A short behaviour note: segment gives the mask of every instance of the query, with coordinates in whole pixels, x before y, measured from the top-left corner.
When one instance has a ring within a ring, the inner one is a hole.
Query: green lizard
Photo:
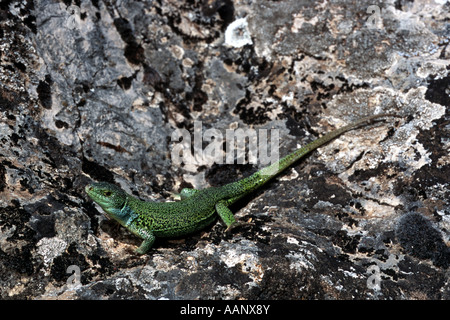
[[[362,118],[348,125],[328,133],[270,165],[245,178],[221,187],[212,187],[200,190],[185,188],[180,193],[181,201],[169,202],[147,202],[130,195],[117,186],[104,182],[88,184],[85,189],[90,198],[98,204],[106,213],[109,217],[114,219],[133,233],[143,239],[142,244],[135,251],[140,254],[145,254],[153,245],[156,237],[174,237],[183,236],[200,230],[211,224],[217,217],[216,213],[226,225],[228,231],[235,227],[243,224],[236,221],[235,217],[228,207],[239,199],[259,188],[272,178],[290,166],[305,155],[321,146],[345,132],[382,117],[392,116],[399,117],[392,114],[380,114]]]

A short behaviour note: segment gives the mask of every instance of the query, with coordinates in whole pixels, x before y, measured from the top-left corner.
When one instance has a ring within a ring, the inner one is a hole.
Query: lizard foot
[[[230,226],[229,225],[225,231],[226,233],[230,233],[233,229],[242,227],[246,226],[250,226],[253,224],[249,222],[241,222],[235,221]]]

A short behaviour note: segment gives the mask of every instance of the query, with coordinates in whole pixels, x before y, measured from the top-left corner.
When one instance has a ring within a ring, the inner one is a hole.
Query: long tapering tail
[[[367,124],[374,120],[384,117],[401,117],[394,114],[378,114],[376,115],[368,116],[360,119],[350,124],[330,132],[315,140],[303,147],[286,156],[274,163],[260,170],[248,177],[233,183],[231,183],[226,186],[229,192],[230,198],[235,196],[234,201],[251,192],[264,184],[283,171],[304,156],[337,137],[342,134],[348,131],[356,128],[364,124]]]

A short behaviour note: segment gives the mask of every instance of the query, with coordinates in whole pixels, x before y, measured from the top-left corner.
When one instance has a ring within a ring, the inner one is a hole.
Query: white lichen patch
[[[37,242],[37,253],[43,257],[44,264],[47,266],[53,261],[53,259],[57,257],[63,253],[67,247],[67,243],[64,241],[56,237],[51,238],[43,238]]]
[[[292,251],[288,254],[285,256],[289,259],[290,263],[290,269],[294,269],[299,272],[302,272],[303,270],[308,269],[315,270],[314,264],[310,261],[315,261],[317,262],[318,260],[314,253],[309,250],[305,248],[301,248],[297,251]]]
[[[236,266],[240,266],[240,270],[244,273],[249,275],[248,276],[254,281],[246,283],[250,286],[255,285],[261,281],[264,275],[264,271],[256,251],[258,250],[255,246],[255,244],[247,240],[243,240],[242,245],[237,249],[239,250],[231,249],[226,250],[224,255],[222,255],[222,261],[228,268],[232,268]]]
[[[248,29],[248,26],[246,18],[242,18],[236,20],[230,24],[227,28],[225,32],[225,45],[237,48],[243,47],[243,46],[248,44],[252,44],[252,41],[250,33]]]
[[[302,30],[303,24],[307,23],[312,25],[316,25],[318,21],[318,17],[316,16],[310,19],[305,18],[303,14],[302,13],[298,13],[293,15],[294,18],[292,26],[290,30],[293,33],[298,33],[301,28]]]
[[[287,243],[292,244],[294,244],[299,245],[299,241],[296,239],[292,237],[288,237],[287,239]]]

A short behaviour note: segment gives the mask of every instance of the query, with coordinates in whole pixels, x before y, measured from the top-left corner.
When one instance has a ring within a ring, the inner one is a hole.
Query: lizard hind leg
[[[219,201],[215,206],[215,208],[219,216],[224,223],[225,223],[227,227],[226,232],[229,232],[236,228],[241,226],[248,225],[248,223],[237,222],[233,214],[226,204],[226,201]]]

